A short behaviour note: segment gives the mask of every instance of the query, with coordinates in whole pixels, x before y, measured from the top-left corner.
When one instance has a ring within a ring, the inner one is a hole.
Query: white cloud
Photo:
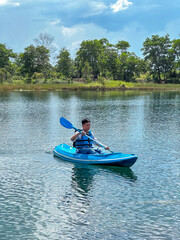
[[[90,13],[87,14],[89,15],[97,15],[103,13],[106,8],[107,10],[107,6],[102,2],[98,2],[92,1],[94,2],[89,2],[90,6],[90,10],[89,8]]]
[[[77,33],[82,31],[84,29],[82,27],[76,26],[70,28],[62,26],[61,28],[62,34],[66,37],[72,37],[72,36],[77,34]]]
[[[6,5],[8,1],[9,0],[0,0],[0,5]]]
[[[0,6],[10,5],[13,6],[20,6],[20,4],[21,3],[12,1],[6,0],[0,0]]]
[[[50,22],[51,25],[58,25],[62,22],[61,21],[60,19],[55,19],[55,20]]]
[[[120,12],[118,11],[124,10],[128,8],[128,6],[132,4],[132,2],[128,2],[128,0],[118,0],[115,4],[111,4],[111,8],[113,11],[114,12]]]
[[[20,4],[21,3],[17,2],[12,5],[16,6],[20,6]]]

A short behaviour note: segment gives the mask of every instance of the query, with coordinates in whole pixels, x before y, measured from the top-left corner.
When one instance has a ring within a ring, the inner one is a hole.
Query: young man
[[[94,137],[94,136],[90,130],[91,124],[90,120],[87,118],[86,118],[82,120],[82,128],[81,132],[83,133],[75,132],[75,134],[71,137],[71,141],[73,141],[73,146],[76,147],[76,152],[78,153],[91,154],[98,153],[96,152],[101,153],[101,151],[100,150],[92,149],[92,144],[94,144],[99,145],[92,140],[87,137],[88,136],[96,140]],[[104,145],[104,146],[106,150],[110,150],[109,147],[108,147]]]

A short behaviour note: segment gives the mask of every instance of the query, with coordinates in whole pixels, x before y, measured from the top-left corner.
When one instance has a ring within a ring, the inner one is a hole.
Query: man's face
[[[84,131],[87,132],[90,130],[91,124],[92,123],[88,122],[82,125]]]

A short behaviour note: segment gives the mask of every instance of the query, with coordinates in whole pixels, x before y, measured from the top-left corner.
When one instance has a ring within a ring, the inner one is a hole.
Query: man
[[[71,141],[73,141],[73,146],[76,147],[76,153],[91,154],[98,153],[96,152],[101,153],[101,150],[91,148],[93,147],[92,144],[97,144],[99,146],[100,146],[92,140],[87,137],[88,135],[91,138],[97,140],[94,137],[94,136],[90,130],[91,125],[91,121],[87,118],[86,118],[82,120],[82,128],[81,133],[77,131],[75,133],[71,138]],[[106,150],[110,150],[109,147],[106,146],[100,143],[100,144],[104,146]]]

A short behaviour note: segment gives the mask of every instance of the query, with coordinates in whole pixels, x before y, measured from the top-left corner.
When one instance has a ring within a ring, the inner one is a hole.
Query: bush
[[[98,78],[98,82],[102,84],[104,86],[106,82],[106,79],[104,77],[100,76]]]
[[[43,78],[44,78],[44,77],[43,73],[39,73],[35,72],[32,77],[32,81],[31,82],[35,84],[36,83],[41,83]]]
[[[4,68],[1,68],[0,71],[0,83],[2,84],[6,79],[6,73]]]
[[[3,82],[9,80],[7,81],[11,83],[11,76],[9,72],[4,68],[0,68],[0,83],[3,84]]]
[[[171,83],[174,84],[180,84],[180,79],[178,78],[168,78],[166,81],[167,84]]]

